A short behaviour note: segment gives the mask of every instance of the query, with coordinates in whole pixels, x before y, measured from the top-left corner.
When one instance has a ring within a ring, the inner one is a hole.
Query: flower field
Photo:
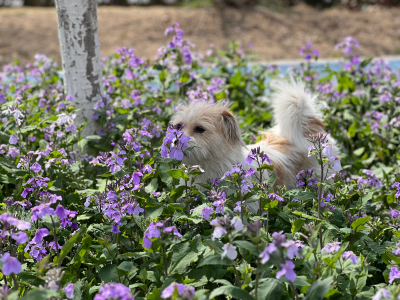
[[[233,43],[224,51],[212,48],[205,54],[197,53],[177,23],[164,32],[171,38],[152,61],[136,57],[133,49],[121,48],[113,55],[102,60],[104,95],[99,103],[93,103],[98,131],[88,136],[80,135],[85,125],[74,123],[76,110],[73,97],[64,94],[62,71],[52,60],[38,54],[31,65],[9,64],[0,75],[0,267],[0,299],[153,299],[400,299],[400,232],[399,217],[400,175],[399,171],[400,77],[382,60],[361,60],[356,51],[360,46],[352,37],[344,38],[335,50],[344,58],[341,71],[334,71],[328,65],[322,70],[313,67],[319,53],[309,43],[299,51],[305,62],[283,75],[277,66],[252,63],[250,49]],[[334,172],[333,176],[317,176],[314,170],[303,170],[297,175],[298,183],[295,189],[274,185],[276,180],[270,158],[253,148],[242,164],[236,165],[221,178],[212,179],[206,184],[196,184],[196,177],[204,172],[201,167],[181,164],[190,139],[178,127],[168,127],[168,123],[178,106],[187,101],[228,101],[241,126],[243,139],[249,144],[261,139],[258,133],[273,126],[273,115],[269,100],[271,80],[290,76],[303,80],[309,92],[318,95],[318,107],[323,113],[325,126],[329,135],[310,136],[311,146],[308,155],[316,159],[325,174]],[[332,156],[332,136],[340,150],[339,157]],[[252,213],[247,207],[256,202],[262,209]],[[261,181],[263,172],[271,173],[267,181]],[[248,167],[255,160],[259,167],[254,170]]]

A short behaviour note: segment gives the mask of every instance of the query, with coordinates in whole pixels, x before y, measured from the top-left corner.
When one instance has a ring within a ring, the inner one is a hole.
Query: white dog
[[[290,83],[280,82],[275,85],[275,92],[272,103],[274,111],[275,126],[267,132],[263,132],[263,140],[253,145],[245,145],[242,139],[238,122],[226,105],[218,104],[210,104],[206,102],[197,102],[181,108],[172,118],[171,123],[179,128],[184,124],[183,130],[185,134],[191,138],[188,147],[195,146],[193,150],[186,152],[183,162],[190,165],[199,165],[206,171],[198,177],[197,182],[204,183],[209,179],[221,178],[228,170],[232,169],[232,165],[243,163],[252,148],[260,147],[272,162],[277,179],[276,185],[284,185],[290,189],[295,187],[297,182],[296,175],[302,170],[314,168],[317,173],[320,169],[315,157],[308,157],[308,147],[312,144],[307,140],[310,134],[325,133],[325,129],[321,118],[316,109],[315,97],[305,92],[304,85],[292,79]],[[265,172],[266,179],[270,175]]]

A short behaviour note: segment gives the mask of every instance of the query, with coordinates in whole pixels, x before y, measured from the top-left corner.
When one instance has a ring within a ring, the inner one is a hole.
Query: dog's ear
[[[243,145],[244,145],[244,143],[242,139],[239,125],[235,116],[226,108],[225,107],[222,111],[222,119],[224,134],[228,139],[230,141],[233,143],[239,143]]]

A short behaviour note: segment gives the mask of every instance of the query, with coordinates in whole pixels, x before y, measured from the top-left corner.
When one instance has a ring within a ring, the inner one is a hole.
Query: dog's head
[[[182,129],[186,135],[190,137],[189,147],[195,146],[193,150],[187,152],[184,159],[184,163],[195,164],[203,164],[211,161],[216,161],[228,157],[236,152],[240,151],[244,143],[241,137],[240,128],[236,119],[226,105],[222,104],[210,104],[206,102],[197,102],[180,108],[175,114],[170,123],[178,128],[184,127]]]

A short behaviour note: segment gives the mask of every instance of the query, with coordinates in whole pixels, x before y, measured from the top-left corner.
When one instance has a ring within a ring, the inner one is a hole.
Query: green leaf
[[[254,300],[254,299],[247,291],[243,290],[238,287],[234,286],[223,286],[216,289],[211,292],[209,298],[211,299],[221,295],[225,295],[232,296],[234,300],[235,299],[246,300]]]
[[[292,227],[291,232],[294,233],[299,231],[305,223],[305,219],[297,219],[292,225]]]
[[[81,231],[78,231],[75,235],[70,238],[62,247],[60,254],[60,256],[55,260],[55,264],[61,265],[61,264],[63,260],[68,254],[74,246],[75,244],[75,243],[80,236]]]
[[[237,245],[240,249],[241,248],[245,249],[249,251],[253,254],[257,255],[260,253],[258,253],[255,245],[254,244],[247,241],[244,241],[238,240],[233,242],[233,244]]]
[[[176,200],[182,195],[186,188],[185,186],[180,186],[176,188],[177,189],[172,190],[170,196],[171,200],[175,201]]]
[[[354,150],[353,154],[357,156],[361,156],[364,152],[365,151],[365,147],[361,147],[359,148],[355,150]]]
[[[268,279],[262,282],[261,283],[258,288],[258,300],[259,300],[280,299],[283,293],[284,292],[282,283],[278,280],[272,278],[268,278]]]
[[[354,231],[358,232],[359,231],[363,228],[362,225],[366,223],[372,219],[368,216],[366,216],[364,217],[358,218],[358,219],[353,222],[352,222],[351,226],[353,230]]]
[[[164,172],[168,173],[172,178],[179,179],[183,178],[186,182],[187,181],[189,180],[189,176],[182,170],[168,170]]]
[[[31,290],[26,293],[22,298],[19,299],[24,300],[44,300],[49,299],[55,297],[59,298],[60,296],[60,294],[56,291],[49,289],[34,289],[36,290]]]
[[[37,126],[26,126],[21,129],[21,133],[24,133],[32,131],[37,129]]]
[[[221,259],[221,255],[219,254],[215,254],[217,255],[208,256],[203,259],[199,264],[198,267],[200,267],[206,265],[233,265],[234,263],[234,262],[225,257],[224,259]]]
[[[127,274],[132,268],[134,264],[132,263],[134,262],[128,261],[124,261],[117,267],[117,271],[122,271],[122,273],[126,273]]]
[[[174,210],[178,210],[183,211],[184,207],[183,204],[179,203],[171,203],[173,204],[169,204],[166,206],[173,208]]]
[[[276,180],[276,176],[275,173],[271,173],[271,175],[269,175],[268,179],[267,183],[268,181],[268,187],[271,188],[273,188],[271,187],[275,184]]]
[[[100,271],[98,276],[99,276],[101,280],[107,283],[110,282],[119,282],[119,279],[117,271],[117,266],[113,264],[108,264],[110,265],[105,265]]]
[[[322,300],[324,297],[329,291],[333,282],[333,277],[329,277],[323,280],[314,282],[311,286],[307,291],[307,295],[306,299],[313,300]]]
[[[238,72],[232,77],[231,77],[229,81],[233,84],[237,86],[239,86],[242,79],[242,76],[240,72]]]
[[[305,193],[301,193],[295,196],[294,198],[301,201],[310,201],[314,199],[317,199],[318,198],[316,194],[315,193],[307,192],[303,192]]]

